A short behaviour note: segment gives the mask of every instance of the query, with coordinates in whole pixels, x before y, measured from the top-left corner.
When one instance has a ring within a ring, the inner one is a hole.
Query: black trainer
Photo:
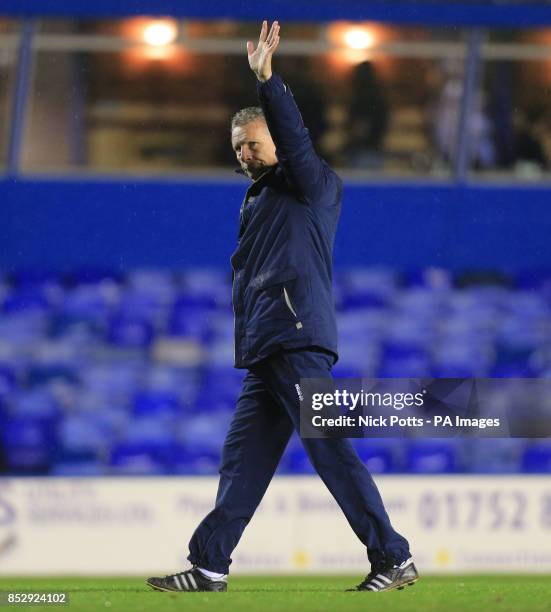
[[[419,575],[411,557],[399,565],[396,565],[381,569],[371,571],[361,583],[355,588],[349,590],[354,591],[367,591],[378,592],[396,589],[401,590],[407,585],[411,586],[419,579]]]
[[[195,565],[193,568],[179,573],[162,577],[151,577],[146,580],[146,584],[156,590],[162,591],[181,592],[223,592],[227,591],[227,579],[211,579],[204,575]]]

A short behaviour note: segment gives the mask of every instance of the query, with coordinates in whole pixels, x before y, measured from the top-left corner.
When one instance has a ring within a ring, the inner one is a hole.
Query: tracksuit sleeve
[[[315,204],[320,201],[321,196],[332,181],[329,176],[331,170],[319,157],[314,149],[310,136],[290,89],[277,74],[273,73],[271,78],[264,82],[257,81],[257,87],[258,99],[266,117],[268,127],[275,144],[277,157],[285,172],[308,203]]]

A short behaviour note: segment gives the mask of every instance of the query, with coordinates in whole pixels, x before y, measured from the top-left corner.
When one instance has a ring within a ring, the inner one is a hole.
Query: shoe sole
[[[401,584],[387,589],[383,589],[383,593],[384,591],[397,590],[402,590],[407,586],[412,586],[419,580],[419,576],[417,578],[409,580],[406,582]]]
[[[380,592],[387,592],[393,590],[403,590],[407,586],[412,586],[420,579],[417,576],[416,578],[408,580],[399,584],[382,589],[378,591],[372,591],[368,589],[362,589],[361,591],[357,589],[347,589],[347,592],[373,592],[371,593]]]
[[[180,592],[175,589],[168,589],[160,587],[149,582],[150,581],[145,581],[145,584],[154,590],[162,592]]]

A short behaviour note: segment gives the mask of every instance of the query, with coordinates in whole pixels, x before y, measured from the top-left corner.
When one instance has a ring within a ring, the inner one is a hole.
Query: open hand
[[[274,21],[268,34],[268,21],[263,21],[257,47],[254,50],[254,45],[252,41],[247,41],[247,48],[249,64],[252,70],[260,81],[267,81],[272,75],[271,62],[273,54],[277,48],[280,40],[279,32],[280,27],[277,21]]]

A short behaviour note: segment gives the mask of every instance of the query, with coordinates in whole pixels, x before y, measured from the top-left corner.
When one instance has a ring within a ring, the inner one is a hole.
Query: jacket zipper
[[[298,316],[291,302],[289,295],[285,286],[284,285],[283,290],[284,298],[287,306],[295,318],[296,319],[298,319]],[[296,323],[296,328],[298,329],[302,329],[302,324],[299,320]]]

